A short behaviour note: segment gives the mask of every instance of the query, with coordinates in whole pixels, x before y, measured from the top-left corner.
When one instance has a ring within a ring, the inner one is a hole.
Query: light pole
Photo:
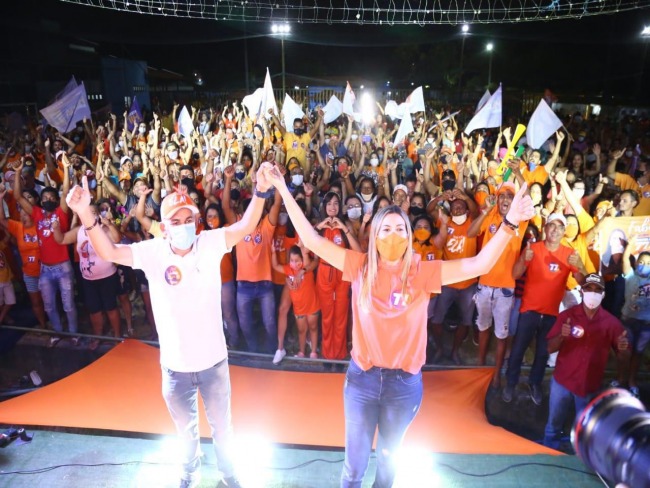
[[[463,71],[464,55],[464,51],[465,41],[469,31],[469,24],[463,24],[461,28],[462,41],[461,44],[460,67],[458,82],[459,102],[462,100],[462,83]]]
[[[271,30],[273,35],[280,37],[281,41],[281,54],[282,76],[282,97],[284,97],[286,92],[285,89],[285,62],[284,41],[285,37],[290,36],[291,28],[289,24],[285,23],[286,24],[273,24]]]
[[[648,46],[649,41],[650,43],[650,26],[645,26],[641,33],[641,38],[644,45],[643,48],[641,61],[640,72],[636,93],[636,99],[638,103],[642,88],[643,84],[645,61],[646,63],[646,57]]]
[[[493,43],[491,42],[486,45],[486,50],[488,51],[489,55],[489,61],[488,82],[488,90],[491,85],[492,67],[492,55],[494,47]]]

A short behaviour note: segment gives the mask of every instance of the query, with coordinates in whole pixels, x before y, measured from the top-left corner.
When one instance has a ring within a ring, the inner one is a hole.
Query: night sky
[[[180,19],[123,13],[47,0],[22,0],[5,4],[1,24],[8,44],[0,56],[3,67],[2,84],[27,83],[31,80],[66,80],[72,73],[82,80],[88,65],[105,55],[144,60],[154,67],[167,69],[189,76],[197,69],[205,80],[204,89],[217,90],[244,89],[245,84],[245,50],[247,54],[251,88],[262,84],[266,66],[276,76],[281,70],[280,41],[270,36],[270,24],[258,22],[245,23]],[[479,90],[486,85],[489,57],[485,50],[487,42],[494,42],[493,81],[528,91],[538,91],[548,87],[567,97],[604,95],[633,103],[650,103],[650,55],[645,55],[650,39],[643,40],[640,35],[644,25],[650,25],[650,9],[574,20],[510,24],[473,25],[464,43],[464,86]],[[460,65],[461,39],[460,26],[381,26],[294,24],[290,39],[285,41],[287,85],[328,85],[348,79],[353,85],[380,86],[390,79],[394,88],[422,85],[443,88],[455,85]],[[80,54],[64,48],[69,43],[94,46],[97,55]]]

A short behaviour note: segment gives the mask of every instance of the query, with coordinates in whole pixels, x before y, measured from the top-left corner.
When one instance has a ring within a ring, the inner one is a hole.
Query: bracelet
[[[93,229],[95,227],[100,223],[100,219],[101,218],[97,217],[94,223],[91,225],[87,227],[84,227],[85,232],[86,231],[89,231]]]
[[[254,190],[254,195],[260,198],[266,199],[267,198],[271,197],[273,194],[272,188],[267,190],[268,191],[263,192],[259,191],[256,186]]]
[[[518,231],[519,227],[519,226],[512,223],[506,218],[508,217],[504,217],[503,220],[503,224],[505,224],[505,225],[513,230]]]

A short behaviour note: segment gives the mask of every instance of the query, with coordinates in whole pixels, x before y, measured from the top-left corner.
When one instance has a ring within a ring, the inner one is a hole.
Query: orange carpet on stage
[[[174,428],[161,395],[161,374],[158,349],[133,340],[127,340],[86,368],[60,381],[19,397],[0,403],[0,423],[27,426],[55,426],[112,430],[160,434],[174,434]],[[344,443],[343,392],[344,374],[286,372],[231,366],[233,424],[236,434],[254,433],[277,443],[319,446],[342,447]],[[421,410],[407,433],[405,445],[435,452],[477,454],[554,454],[558,453],[488,423],[484,410],[484,398],[493,371],[486,369],[424,372],[424,397]],[[209,428],[201,409],[201,435],[209,438]]]

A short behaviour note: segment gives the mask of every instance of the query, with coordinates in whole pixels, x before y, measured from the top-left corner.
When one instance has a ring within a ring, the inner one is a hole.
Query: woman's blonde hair
[[[370,230],[367,256],[366,261],[361,271],[362,275],[362,281],[359,300],[361,308],[365,311],[370,310],[372,301],[371,296],[374,287],[375,289],[378,272],[379,255],[376,245],[376,238],[385,217],[390,214],[398,214],[404,221],[407,232],[408,244],[404,255],[402,258],[402,268],[401,272],[402,286],[402,294],[405,294],[407,287],[407,282],[412,260],[412,231],[408,217],[402,209],[396,205],[390,205],[378,211],[372,221]]]

